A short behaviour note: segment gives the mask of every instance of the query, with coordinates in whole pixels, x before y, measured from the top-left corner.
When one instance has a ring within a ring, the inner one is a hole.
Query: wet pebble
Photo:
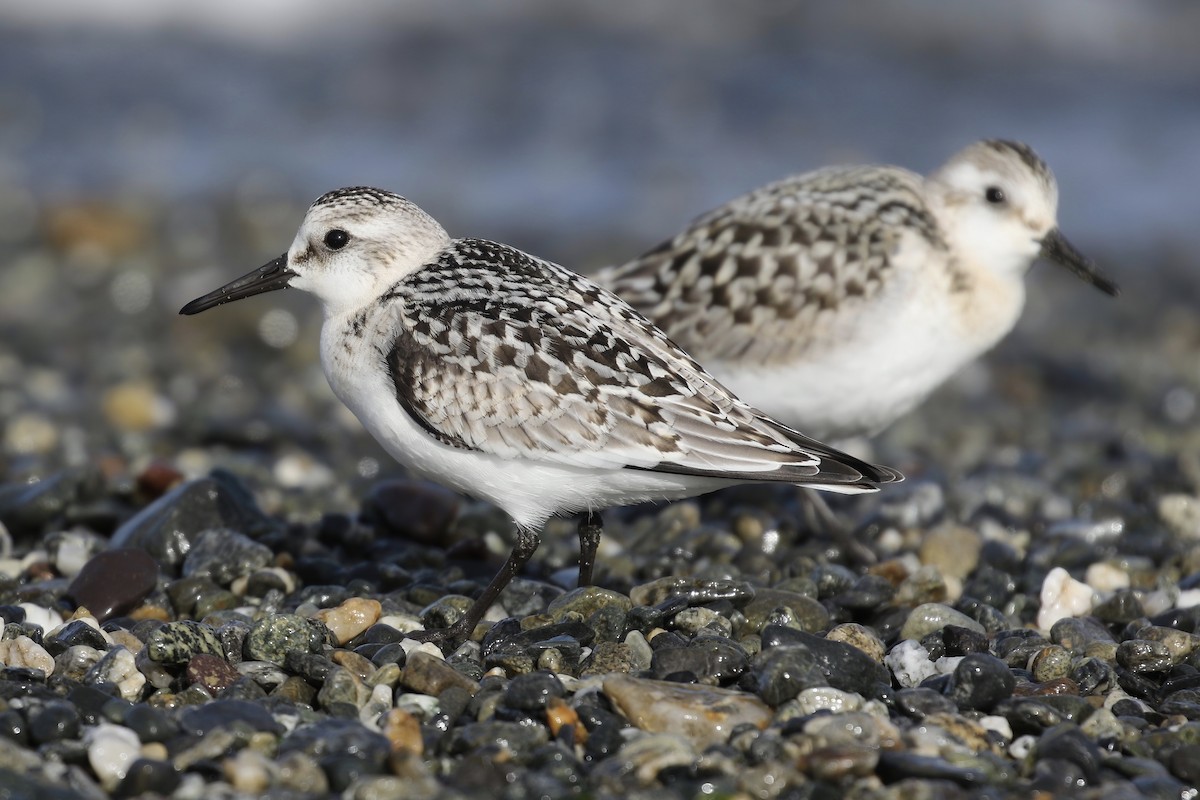
[[[690,686],[625,676],[613,676],[603,681],[603,691],[613,704],[634,726],[651,733],[673,733],[684,737],[699,747],[726,741],[731,731],[739,725],[748,724],[763,728],[770,724],[771,712],[767,705],[753,695],[742,692],[703,686]]]
[[[143,550],[135,548],[117,548],[98,553],[85,563],[68,587],[66,593],[79,607],[88,609],[98,620],[103,621],[134,609],[156,586],[159,574],[158,563]]]
[[[247,659],[269,662],[278,665],[283,665],[289,653],[320,653],[323,649],[328,629],[320,622],[292,614],[281,614],[263,618],[253,623],[245,638],[243,648]],[[223,652],[219,650],[209,652],[219,655]]]

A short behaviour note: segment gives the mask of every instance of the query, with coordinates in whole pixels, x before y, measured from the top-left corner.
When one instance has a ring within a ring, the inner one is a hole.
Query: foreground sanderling
[[[517,523],[518,540],[504,566],[461,621],[443,635],[455,640],[466,636],[538,546],[541,527],[551,515],[585,513],[580,529],[580,583],[589,583],[600,527],[596,511],[611,506],[690,496],[745,482],[787,482],[842,493],[867,492],[902,478],[898,472],[844,455],[776,422],[737,399],[653,325],[623,301],[573,272],[501,244],[475,239],[454,240],[429,216],[403,197],[370,187],[333,190],[312,204],[289,251],[255,271],[187,304],[180,313],[193,314],[227,302],[289,286],[314,293],[322,303],[321,360],[332,389],[394,458],[413,471],[503,508]]]
[[[624,266],[602,272],[594,278],[644,314],[741,397],[785,423],[827,440],[875,433],[912,408],[961,367],[993,346],[1014,326],[1024,302],[1024,275],[1040,254],[1113,296],[1119,290],[1060,234],[1056,221],[1058,189],[1049,168],[1026,144],[991,139],[968,146],[927,178],[892,166],[834,167],[792,177],[753,191],[699,218],[679,235]]]

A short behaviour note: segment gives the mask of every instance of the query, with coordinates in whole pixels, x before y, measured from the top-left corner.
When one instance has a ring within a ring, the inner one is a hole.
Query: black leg
[[[819,492],[813,489],[801,488],[801,503],[804,509],[806,523],[811,529],[829,534],[841,548],[851,562],[863,566],[869,566],[877,563],[878,559],[872,550],[856,539],[853,527],[844,523],[829,506]]]
[[[480,596],[471,606],[460,620],[449,628],[415,632],[408,636],[423,641],[433,641],[452,644],[468,640],[476,626],[506,586],[531,558],[540,544],[540,535],[536,532],[517,527],[517,540],[507,560]]]
[[[591,586],[596,553],[602,532],[602,520],[600,514],[588,511],[581,517],[578,528],[580,547],[578,587]]]

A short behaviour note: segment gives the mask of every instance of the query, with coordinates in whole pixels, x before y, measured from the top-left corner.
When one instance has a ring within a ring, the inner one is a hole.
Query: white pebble
[[[1076,617],[1088,614],[1094,606],[1094,591],[1090,586],[1071,577],[1065,569],[1057,566],[1046,575],[1040,594],[1041,607],[1037,617],[1038,628],[1047,632],[1058,620],[1069,617]]]
[[[284,455],[275,462],[273,469],[274,477],[283,488],[310,490],[324,488],[333,484],[335,476],[331,469],[305,453],[290,453]]]
[[[91,550],[88,540],[83,536],[77,533],[68,532],[62,536],[57,548],[55,556],[55,565],[60,574],[66,577],[73,577],[77,575],[90,558]]]
[[[929,659],[929,652],[918,641],[910,639],[897,643],[884,657],[884,664],[892,671],[902,688],[912,688],[938,673]]]
[[[1157,507],[1158,516],[1173,532],[1182,537],[1194,540],[1200,538],[1200,498],[1184,494],[1169,494],[1161,497],[1158,502]]]
[[[932,663],[937,675],[944,675],[953,673],[965,656],[942,656]]]
[[[38,625],[46,632],[53,630],[63,624],[63,618],[55,611],[28,602],[19,604],[20,608],[25,609],[25,622]]]
[[[1145,615],[1151,617],[1178,606],[1178,600],[1176,596],[1177,588],[1172,586],[1166,589],[1160,589],[1143,593],[1140,598]]]
[[[406,659],[411,659],[414,654],[420,652],[426,653],[435,657],[441,660],[445,659],[443,651],[431,642],[420,642],[414,639],[408,638],[404,638],[400,643],[406,655]]]
[[[1024,761],[1027,756],[1032,752],[1037,743],[1037,737],[1027,734],[1016,738],[1009,746],[1008,751],[1011,756],[1018,761]]]
[[[1200,589],[1188,589],[1180,592],[1176,602],[1176,608],[1183,609],[1192,607],[1200,604]]]
[[[836,689],[831,687],[814,687],[801,691],[794,700],[803,715],[807,716],[823,710],[827,710],[837,713],[857,711],[863,707],[864,699],[861,695]]]
[[[374,730],[380,730],[380,717],[392,707],[393,693],[391,687],[384,684],[378,684],[371,690],[371,696],[359,712],[359,718],[362,723]]]
[[[18,636],[13,639],[0,641],[0,664],[11,667],[21,667],[41,670],[47,677],[53,673],[55,665],[55,661],[43,647],[27,636]]]
[[[126,775],[130,765],[139,757],[141,744],[136,734],[129,728],[108,723],[102,723],[86,731],[83,738],[88,750],[88,760],[104,788],[109,791],[115,788]]]
[[[438,698],[433,696],[415,693],[404,693],[397,696],[395,702],[395,707],[406,711],[422,721],[428,720],[438,713],[439,705]]]
[[[990,715],[981,717],[978,721],[983,728],[998,733],[1007,741],[1012,741],[1013,737],[1013,732],[1009,722],[1004,716]]]
[[[1085,576],[1086,583],[1098,592],[1110,592],[1130,587],[1130,577],[1128,573],[1116,566],[1106,562],[1097,562],[1088,566]]]

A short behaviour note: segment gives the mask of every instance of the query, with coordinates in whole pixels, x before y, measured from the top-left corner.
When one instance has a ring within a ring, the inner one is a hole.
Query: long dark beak
[[[1120,289],[1115,283],[1100,273],[1095,264],[1080,252],[1055,227],[1042,240],[1041,256],[1065,268],[1073,274],[1114,298],[1119,295]]]
[[[291,279],[298,274],[287,268],[287,254],[285,253],[260,268],[186,304],[179,313],[183,315],[193,315],[222,304],[266,292],[287,288]]]

